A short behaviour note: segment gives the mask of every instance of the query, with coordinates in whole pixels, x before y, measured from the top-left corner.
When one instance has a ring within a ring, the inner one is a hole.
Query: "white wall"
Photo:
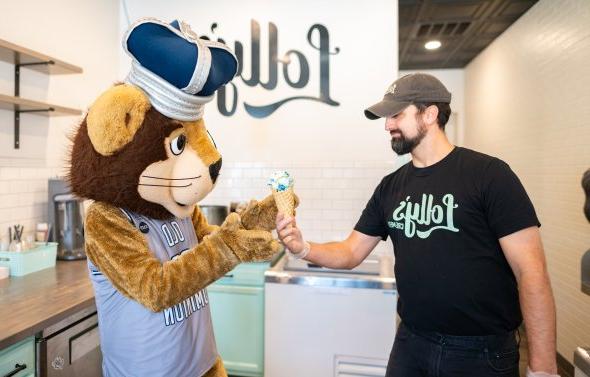
[[[84,73],[79,75],[49,76],[25,69],[21,69],[21,97],[85,110],[98,94],[117,80],[119,40],[118,19],[119,6],[117,0],[90,1],[60,0],[48,2],[29,0],[3,1],[0,7],[0,38],[22,46],[54,57],[83,68]],[[25,225],[25,232],[32,231],[35,223],[46,219],[47,178],[63,171],[63,165],[68,148],[67,135],[72,132],[80,121],[80,117],[50,118],[24,114],[21,119],[21,149],[13,150],[13,112],[0,110],[0,237],[5,237],[9,225],[20,223]],[[0,94],[14,95],[14,69],[12,65],[0,61]]]
[[[590,167],[590,123],[590,69],[590,2],[586,0],[566,0],[561,1],[541,0],[465,68],[465,107],[466,111],[465,146],[497,156],[508,162],[521,179],[535,206],[542,225],[541,230],[557,305],[557,325],[558,351],[571,362],[575,346],[590,345],[590,297],[580,292],[580,260],[583,253],[590,248],[590,227],[582,212],[584,200],[581,182],[582,173]]]
[[[440,80],[452,94],[451,104],[452,116],[445,129],[450,141],[456,145],[462,146],[464,142],[465,102],[464,94],[465,90],[465,78],[464,69],[433,69],[420,71],[408,70],[400,70],[399,75],[400,77],[407,74],[419,72],[431,74]]]
[[[305,0],[294,2],[279,2],[268,0],[237,2],[229,0],[209,2],[205,5],[188,0],[178,0],[171,4],[158,1],[125,0],[131,22],[142,16],[156,16],[168,22],[178,17],[190,23],[197,34],[223,37],[231,48],[237,40],[243,44],[246,58],[243,67],[243,76],[250,77],[250,22],[253,18],[261,25],[261,79],[266,80],[268,76],[268,22],[274,22],[278,29],[278,55],[280,59],[290,48],[301,51],[309,61],[310,77],[309,84],[304,88],[295,90],[289,87],[282,76],[282,65],[279,65],[279,80],[277,88],[273,90],[246,86],[239,76],[233,80],[238,89],[239,103],[236,114],[226,118],[219,114],[213,101],[205,108],[205,119],[227,161],[351,161],[387,161],[392,158],[388,138],[379,125],[364,118],[363,109],[379,100],[397,71],[397,2],[388,0],[373,1],[370,9],[353,0],[339,1],[337,5],[331,0]],[[244,102],[256,105],[268,104],[291,96],[317,96],[319,92],[319,54],[307,41],[307,32],[313,24],[322,24],[329,30],[332,53],[338,47],[340,52],[330,56],[330,95],[341,106],[329,106],[323,103],[301,100],[289,102],[267,118],[256,119],[248,115],[242,106]],[[213,22],[217,22],[218,28],[215,35],[208,29]],[[298,69],[293,69],[294,78]],[[357,17],[362,10],[363,17]],[[128,65],[129,58],[123,58]]]

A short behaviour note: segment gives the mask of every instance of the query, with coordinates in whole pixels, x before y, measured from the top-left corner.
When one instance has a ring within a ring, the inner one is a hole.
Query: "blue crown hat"
[[[236,57],[228,47],[221,43],[198,38],[187,23],[174,21],[169,24],[153,18],[145,18],[137,21],[130,27],[123,39],[123,48],[133,58],[131,70],[125,81],[144,89],[153,106],[161,113],[171,118],[184,121],[193,121],[201,118],[204,104],[212,100],[214,92],[233,78],[237,72],[238,64]]]

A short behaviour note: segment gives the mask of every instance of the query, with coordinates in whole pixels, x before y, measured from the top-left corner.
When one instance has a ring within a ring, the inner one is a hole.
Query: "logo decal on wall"
[[[282,77],[291,88],[298,89],[305,88],[309,82],[310,72],[310,63],[303,53],[294,49],[289,50],[279,59],[278,54],[278,29],[274,23],[269,22],[268,59],[268,81],[263,83],[260,79],[260,42],[260,26],[256,20],[251,20],[251,46],[250,77],[244,77],[243,71],[244,63],[244,48],[241,42],[235,40],[234,50],[239,65],[237,74],[245,85],[252,87],[260,86],[268,91],[276,89],[279,78],[279,65],[282,65]],[[321,102],[331,106],[341,105],[330,97],[330,56],[339,54],[340,50],[337,46],[331,52],[330,47],[329,31],[324,25],[314,24],[309,29],[307,35],[307,41],[311,47],[318,51],[317,63],[319,67],[319,92],[317,96],[297,96],[289,97],[267,104],[258,106],[244,102],[244,108],[249,115],[256,118],[266,118],[283,105],[293,100],[305,100]],[[225,116],[232,116],[236,111],[238,103],[238,91],[234,81],[228,84],[217,91],[217,106],[220,113]],[[288,70],[290,64],[299,64],[299,77],[291,77]],[[214,22],[211,27],[213,33],[218,26]],[[313,41],[314,35],[318,36],[319,43]],[[221,42],[226,43],[223,39],[217,38]],[[209,39],[206,35],[200,38]]]

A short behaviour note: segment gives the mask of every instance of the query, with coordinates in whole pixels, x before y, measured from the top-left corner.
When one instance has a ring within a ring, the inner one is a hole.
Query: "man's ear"
[[[425,123],[429,125],[437,122],[438,114],[439,111],[437,106],[433,105],[427,107],[423,114]]]
[[[144,117],[151,105],[146,95],[139,89],[133,85],[122,84],[113,87],[101,94],[88,111],[87,122],[88,134],[94,148],[100,154],[106,156],[112,155],[130,142],[144,121]]]

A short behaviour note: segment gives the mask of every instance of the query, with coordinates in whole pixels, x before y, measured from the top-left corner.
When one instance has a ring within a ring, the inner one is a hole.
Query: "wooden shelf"
[[[13,64],[24,66],[30,69],[49,74],[70,74],[81,73],[83,72],[82,68],[49,56],[17,45],[4,40],[0,39],[0,60]]]
[[[35,51],[22,47],[7,41],[0,39],[0,61],[4,61],[14,65],[14,96],[0,94],[0,110],[14,111],[14,149],[20,148],[20,128],[21,114],[33,114],[45,116],[78,116],[82,114],[80,110],[22,98],[20,96],[20,84],[21,68],[26,68],[48,74],[74,74],[83,72],[82,68],[76,66]]]
[[[0,109],[5,110],[25,112],[34,112],[38,115],[49,116],[78,116],[82,114],[81,110],[46,103],[17,97],[0,94]]]

